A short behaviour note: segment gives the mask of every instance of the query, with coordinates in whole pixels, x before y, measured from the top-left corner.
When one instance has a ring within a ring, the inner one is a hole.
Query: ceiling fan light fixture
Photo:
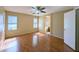
[[[32,7],[33,13],[34,14],[47,13],[45,11],[45,7],[39,6],[34,7],[36,6]]]

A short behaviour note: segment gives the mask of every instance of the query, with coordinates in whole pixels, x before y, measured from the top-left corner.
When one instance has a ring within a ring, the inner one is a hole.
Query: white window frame
[[[18,21],[18,17],[15,15],[8,15],[8,31],[13,31],[18,30],[18,22],[16,23],[9,23],[9,16],[17,17],[17,20],[15,21]],[[16,28],[14,29],[9,29],[9,24],[16,24]]]

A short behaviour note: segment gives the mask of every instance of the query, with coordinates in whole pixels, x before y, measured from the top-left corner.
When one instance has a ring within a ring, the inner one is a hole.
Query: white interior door
[[[64,14],[64,42],[73,49],[75,50],[75,10],[71,11],[70,11]]]
[[[4,31],[4,15],[2,14],[0,14],[0,50],[2,49],[4,38],[5,40],[4,34],[5,36]]]

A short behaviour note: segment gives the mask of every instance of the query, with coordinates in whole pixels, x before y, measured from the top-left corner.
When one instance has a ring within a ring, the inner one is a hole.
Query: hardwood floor
[[[7,48],[2,51],[3,52],[62,52],[67,51],[69,49],[67,46],[64,46],[64,39],[63,41],[63,39],[59,39],[59,38],[48,35],[42,33],[36,32],[38,33],[32,33],[25,35],[12,38],[5,40],[4,44],[4,48]],[[64,51],[64,47],[66,48],[65,49]],[[67,49],[67,50],[66,50],[66,49]]]
[[[75,52],[73,49],[68,46],[69,45],[64,44],[64,52]]]

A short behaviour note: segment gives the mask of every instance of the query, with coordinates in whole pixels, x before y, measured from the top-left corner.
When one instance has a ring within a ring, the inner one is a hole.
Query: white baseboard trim
[[[57,37],[61,39],[65,39],[56,35],[52,34],[50,35],[53,36]]]

